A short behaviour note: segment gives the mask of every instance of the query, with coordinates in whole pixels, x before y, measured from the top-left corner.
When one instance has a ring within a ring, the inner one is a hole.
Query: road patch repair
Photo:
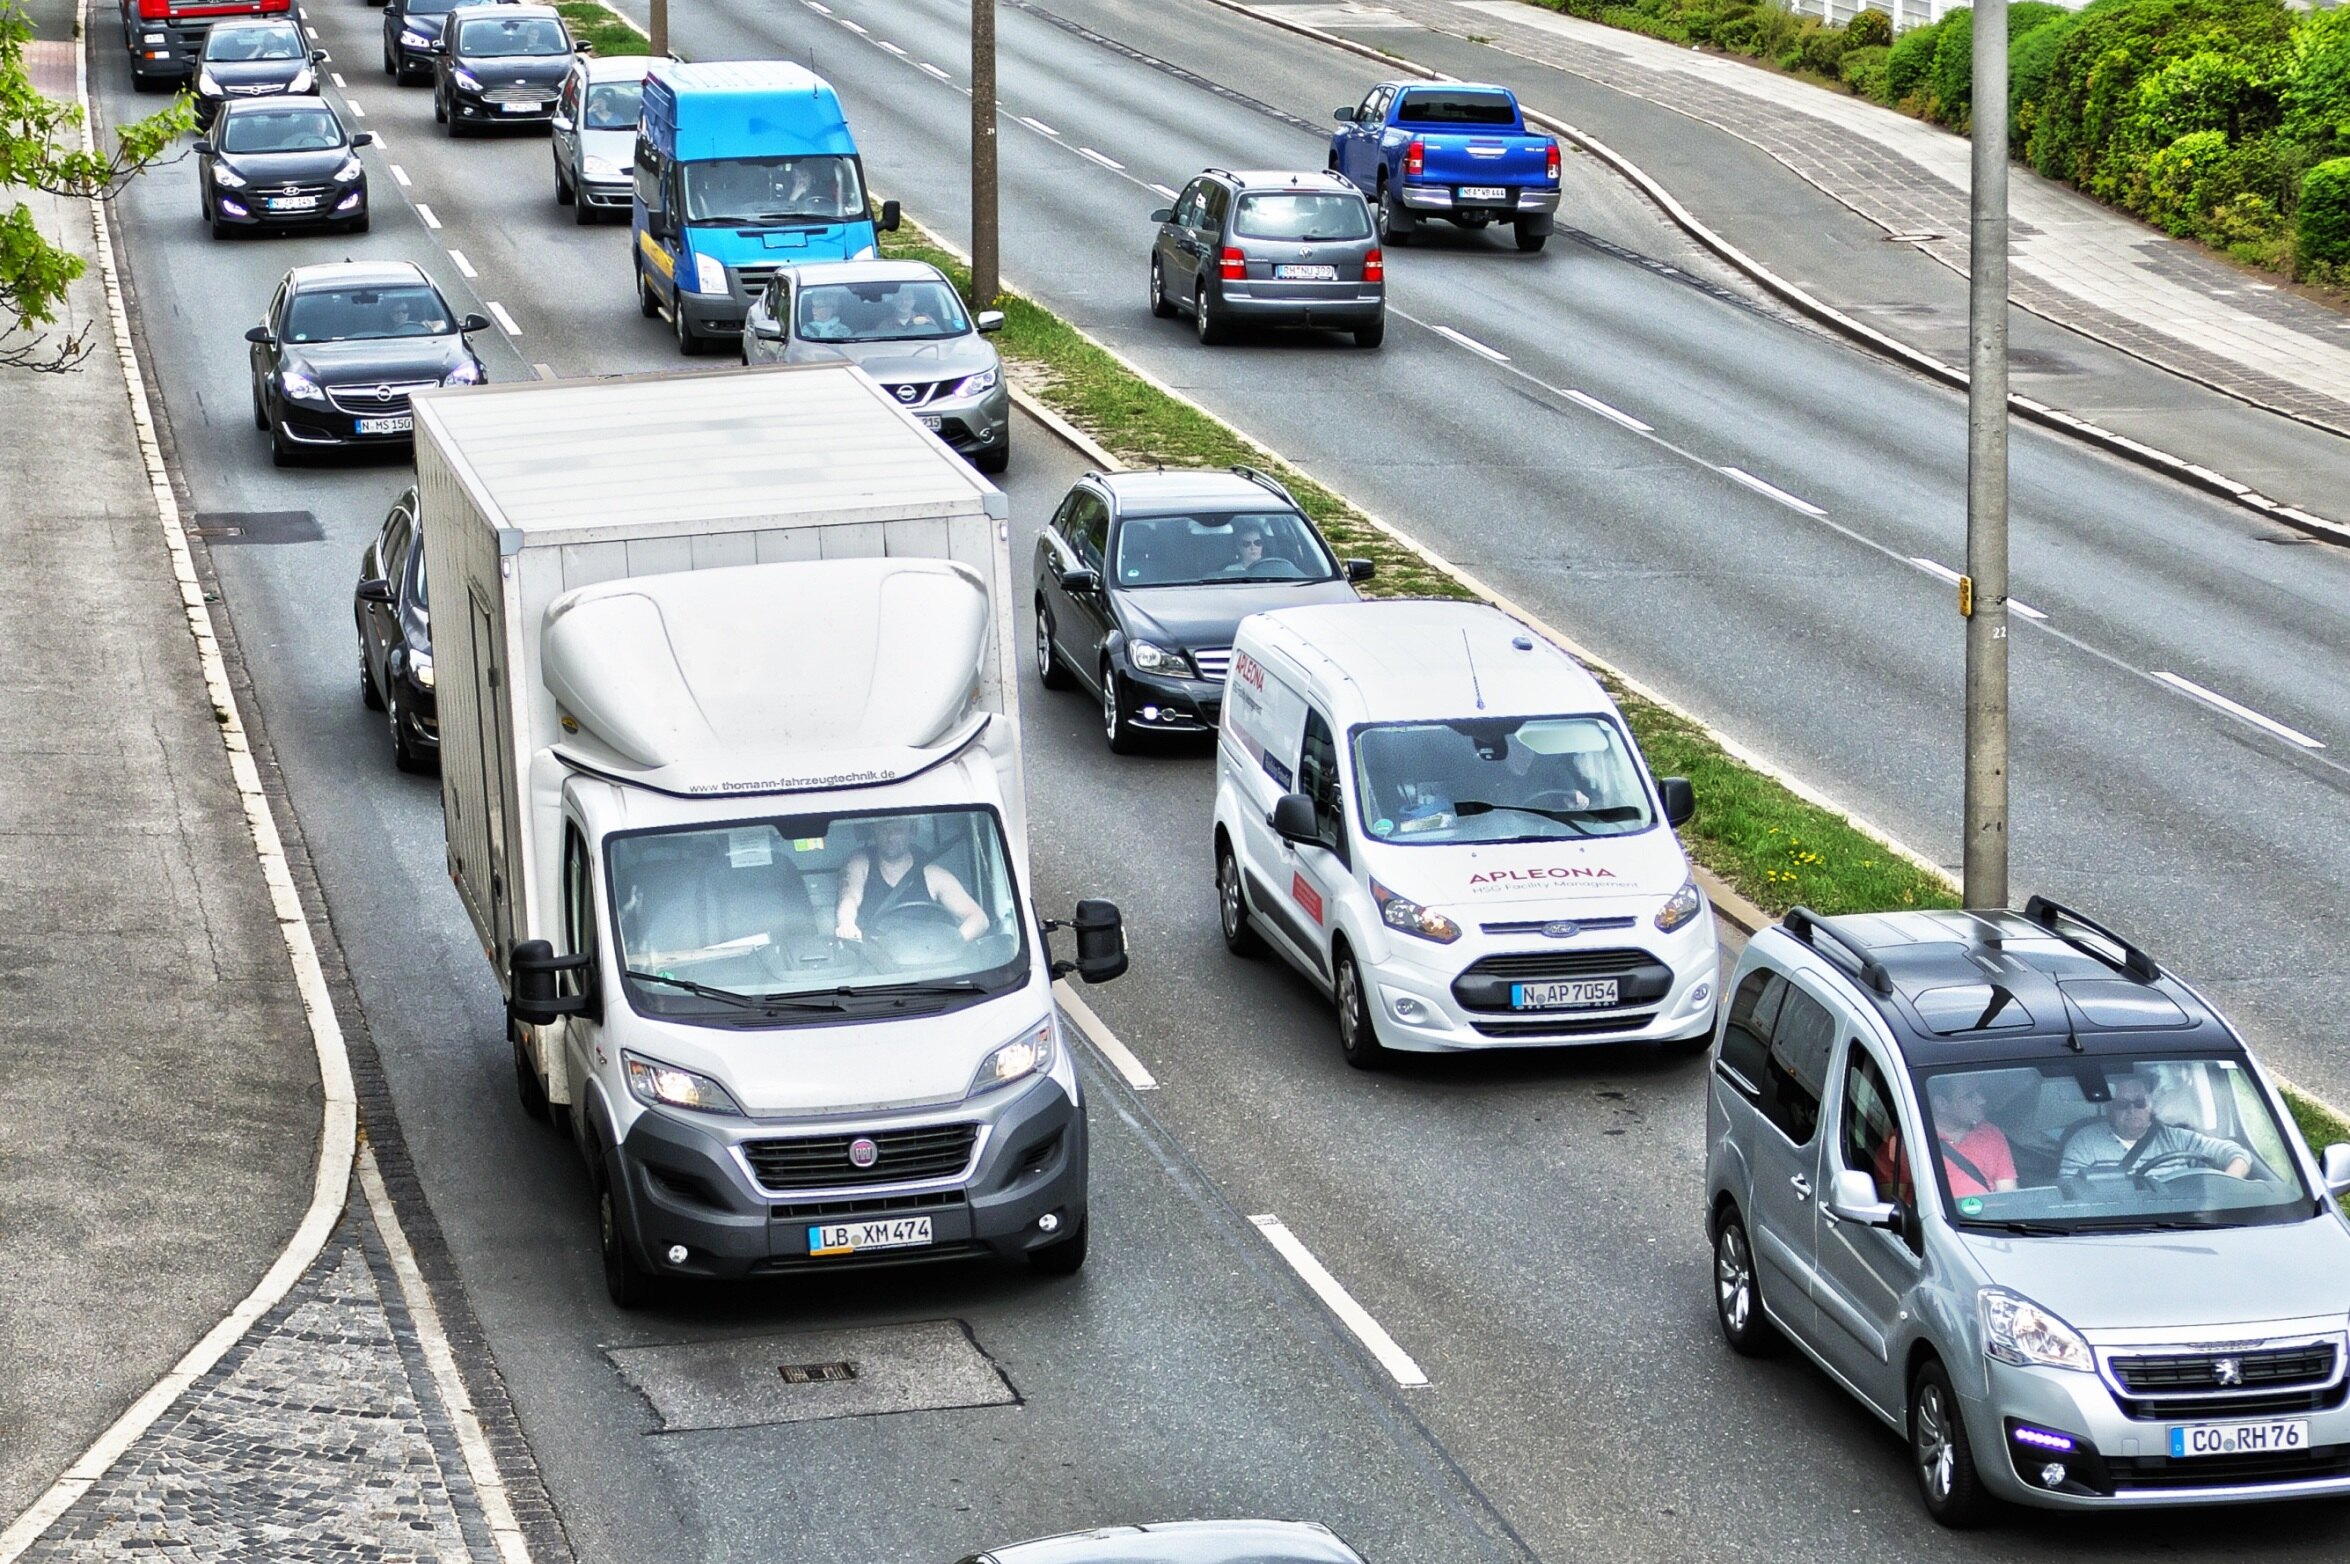
[[[625,1381],[647,1399],[663,1433],[729,1429],[900,1413],[1019,1405],[1021,1398],[962,1321],[941,1321],[649,1346],[607,1348],[607,1356]]]

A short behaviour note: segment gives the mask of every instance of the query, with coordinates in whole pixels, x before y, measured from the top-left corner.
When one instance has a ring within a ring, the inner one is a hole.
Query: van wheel
[[[1055,646],[1052,615],[1040,596],[1036,605],[1036,665],[1040,683],[1047,689],[1066,689],[1074,683],[1073,678],[1061,661]]]
[[[526,1115],[535,1121],[546,1122],[551,1118],[551,1106],[538,1072],[516,1027],[510,1021],[509,1028],[519,1098]]]
[[[652,291],[641,261],[634,268],[638,307],[642,316],[649,319],[659,318],[658,300]]]
[[[1115,666],[1106,662],[1101,669],[1102,719],[1107,745],[1113,753],[1124,754],[1133,753],[1138,746],[1139,736],[1127,718],[1123,705]]]
[[[1242,876],[1235,856],[1227,844],[1218,843],[1216,872],[1221,932],[1228,951],[1245,959],[1260,954],[1264,948],[1263,940],[1253,927],[1246,907]]]
[[[1714,1294],[1718,1321],[1727,1345],[1742,1357],[1774,1356],[1780,1340],[1762,1308],[1751,1243],[1739,1214],[1733,1209],[1725,1209],[1716,1225],[1714,1240]]]
[[[573,205],[577,202],[577,194],[572,184],[565,176],[561,164],[557,162],[554,169],[557,204],[568,206]]]
[[[683,307],[681,290],[672,303],[671,310],[673,327],[680,354],[688,357],[699,356],[704,350],[703,340],[691,325],[687,313]]]
[[[1156,318],[1173,318],[1177,313],[1175,306],[1167,299],[1164,284],[1163,262],[1155,252],[1150,262],[1148,296],[1151,314]]]
[[[1942,1364],[1930,1359],[1921,1365],[1911,1383],[1909,1398],[1909,1427],[1913,1461],[1925,1505],[1933,1520],[1950,1529],[1967,1529],[1980,1524],[1986,1517],[1990,1501],[1981,1484],[1959,1406]]]
[[[1383,342],[1385,334],[1385,322],[1383,318],[1375,323],[1355,329],[1353,335],[1356,346],[1361,349],[1377,349]]]
[[[1027,1259],[1032,1269],[1041,1275],[1063,1277],[1076,1274],[1087,1261],[1089,1242],[1089,1219],[1080,1221],[1074,1233],[1052,1244],[1029,1252]]]
[[[600,1256],[608,1294],[615,1307],[628,1311],[643,1307],[653,1300],[656,1279],[632,1256],[624,1228],[608,1155],[600,1151],[590,1158],[591,1181],[596,1207]]]
[[[1335,952],[1334,988],[1341,1048],[1348,1063],[1359,1069],[1378,1069],[1390,1062],[1391,1055],[1378,1039],[1367,990],[1351,952],[1341,945]]]

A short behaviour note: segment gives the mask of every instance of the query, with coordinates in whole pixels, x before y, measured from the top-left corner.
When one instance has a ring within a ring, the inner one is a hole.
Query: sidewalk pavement
[[[94,328],[92,353],[70,374],[0,369],[0,869],[0,1243],[0,1532],[37,1501],[94,1441],[258,1285],[310,1204],[323,1114],[318,1058],[197,656],[138,443],[99,278],[87,204],[27,197],[41,230],[92,259],[59,324]],[[155,1423],[27,1556],[289,1560],[355,1556],[446,1561],[494,1558],[399,1300],[382,1284],[381,1243],[361,1205],[286,1299]],[[70,102],[76,49],[52,0],[32,58],[38,87]]]
[[[1562,16],[1518,0],[1353,0],[1341,5],[1242,0],[1251,11],[1320,28],[1437,70],[1512,84],[1531,105],[1585,129],[1648,171],[1725,238],[1820,298],[1911,346],[1963,365],[1970,142],[1889,109],[1737,60]],[[2350,445],[2289,426],[2266,432],[2199,389],[2350,436],[2350,317],[2213,258],[2016,164],[2011,168],[2011,297],[2018,308],[2066,329],[2055,333],[2017,316],[2013,366],[2018,390],[2330,516],[2339,515]],[[2147,376],[2121,356],[2170,372]],[[2116,351],[2102,354],[2069,332]]]

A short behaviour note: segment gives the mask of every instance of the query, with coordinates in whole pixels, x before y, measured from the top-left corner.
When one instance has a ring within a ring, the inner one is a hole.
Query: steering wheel
[[[1563,788],[1549,788],[1530,793],[1523,802],[1529,806],[1570,810],[1582,808],[1583,804],[1578,801],[1582,796],[1579,790]]]
[[[1304,574],[1293,561],[1275,556],[1261,557],[1245,572],[1251,577],[1282,578],[1294,578]]]
[[[2200,1157],[2191,1152],[2175,1151],[2158,1154],[2148,1158],[2131,1171],[2132,1179],[2143,1188],[2152,1189],[2156,1170],[2174,1164],[2190,1164],[2188,1171],[2221,1171],[2205,1168]],[[2170,1177],[2179,1176],[2175,1171]]]

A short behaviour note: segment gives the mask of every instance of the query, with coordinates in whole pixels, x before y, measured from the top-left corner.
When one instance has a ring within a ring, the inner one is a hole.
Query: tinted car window
[[[1246,194],[1240,199],[1232,231],[1242,237],[1296,241],[1336,241],[1368,237],[1371,231],[1366,203],[1357,194],[1335,193],[1299,193]]]
[[[328,287],[302,290],[290,300],[285,338],[292,343],[441,335],[456,329],[436,289],[424,284],[361,287]]]
[[[1310,525],[1293,512],[1219,512],[1128,517],[1120,529],[1116,578],[1122,587],[1186,586],[1237,581],[1329,581],[1337,578],[1337,566]]]
[[[1784,978],[1767,971],[1754,971],[1742,981],[1732,999],[1720,1047],[1720,1063],[1739,1078],[1738,1083],[1750,1098],[1758,1096],[1767,1077],[1769,1039],[1788,987]]]
[[[1797,1145],[1809,1144],[1816,1132],[1835,1032],[1834,1018],[1824,1006],[1790,986],[1772,1036],[1766,1068],[1765,1089],[1761,1105],[1766,1116]]]
[[[570,54],[571,44],[561,23],[549,18],[469,18],[460,28],[457,53],[473,57],[538,57]]]
[[[1069,531],[1070,541],[1081,560],[1089,567],[1097,570],[1102,567],[1106,545],[1108,516],[1106,507],[1100,499],[1091,493],[1080,493],[1073,506]]]
[[[1220,230],[1230,205],[1230,191],[1224,186],[1211,182],[1204,187],[1205,209],[1201,225],[1211,230]]]
[[[642,82],[592,83],[588,88],[584,127],[593,130],[631,130],[637,127],[641,112]]]
[[[345,139],[340,123],[332,112],[320,107],[247,109],[227,115],[220,131],[220,147],[223,152],[249,154],[322,151],[342,145]]]
[[[1405,92],[1397,117],[1399,121],[1409,123],[1511,126],[1517,122],[1517,115],[1509,98],[1499,94],[1422,89]]]

